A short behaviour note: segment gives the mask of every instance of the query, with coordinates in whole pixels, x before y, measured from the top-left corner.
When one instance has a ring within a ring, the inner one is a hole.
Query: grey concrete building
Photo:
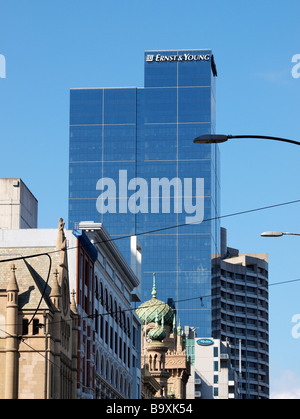
[[[20,229],[37,228],[38,218],[38,201],[20,178],[10,178],[6,179],[0,179],[0,229]]]
[[[213,311],[212,328],[213,338],[230,342],[232,363],[240,377],[239,388],[241,397],[246,399],[269,398],[269,320],[268,285],[268,254],[240,254],[238,250],[227,247],[226,229],[221,229],[221,255],[216,255],[213,259],[212,304]]]

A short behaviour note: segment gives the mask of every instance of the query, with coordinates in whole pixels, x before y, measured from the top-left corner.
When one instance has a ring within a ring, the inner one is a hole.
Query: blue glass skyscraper
[[[163,302],[173,298],[176,309],[176,315],[182,326],[187,325],[197,327],[197,336],[211,336],[211,257],[219,252],[219,158],[217,145],[195,145],[192,140],[197,136],[215,132],[215,82],[217,71],[211,50],[174,50],[170,51],[147,51],[144,56],[145,78],[144,88],[110,88],[72,89],[70,96],[70,138],[69,229],[81,221],[102,222],[126,258],[130,262],[129,235],[137,235],[142,248],[142,300],[148,300],[151,295],[153,271],[156,273],[156,284],[159,297]]]

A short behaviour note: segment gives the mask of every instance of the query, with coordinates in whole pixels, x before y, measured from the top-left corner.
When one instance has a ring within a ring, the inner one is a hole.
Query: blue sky
[[[300,52],[300,2],[295,0],[281,1],[213,0],[209,2],[194,0],[180,1],[158,0],[86,0],[50,0],[11,0],[1,4],[0,53],[6,58],[6,78],[0,78],[0,128],[1,156],[0,177],[21,177],[39,201],[39,228],[56,228],[60,217],[67,220],[69,89],[73,87],[96,87],[143,86],[143,51],[147,50],[212,48],[218,69],[217,90],[217,133],[269,135],[300,140],[300,79],[292,78],[292,57]],[[233,140],[220,146],[221,156],[222,215],[300,199],[299,186],[299,170],[300,148],[287,144],[258,140]],[[267,230],[300,232],[300,203],[225,219],[221,225],[227,228],[229,245],[243,252],[269,252],[270,284],[300,278],[300,237],[286,237],[279,239],[261,239],[260,233]],[[271,390],[273,394],[300,398],[300,371],[299,352],[300,340],[292,337],[292,317],[300,312],[299,296],[300,282],[270,287],[270,354]]]

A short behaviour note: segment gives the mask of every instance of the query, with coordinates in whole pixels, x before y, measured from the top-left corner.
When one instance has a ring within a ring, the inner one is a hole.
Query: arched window
[[[113,299],[111,293],[109,299],[110,297],[109,306],[110,315],[113,317]]]
[[[107,288],[105,288],[105,294],[104,301],[106,310],[108,311],[109,306],[108,293]]]
[[[119,306],[119,312],[118,321],[120,326],[122,327],[122,313],[121,306]]]
[[[100,285],[100,301],[103,306],[104,300],[104,295],[103,284],[101,280]]]
[[[129,338],[131,337],[131,333],[130,320],[128,316],[127,319],[127,334]]]
[[[99,292],[98,278],[96,274],[95,276],[95,295],[97,300],[99,300],[100,297]]]
[[[122,327],[125,332],[126,332],[126,319],[124,311],[122,313]]]
[[[116,323],[118,320],[118,311],[117,302],[115,299],[114,304],[114,316]]]

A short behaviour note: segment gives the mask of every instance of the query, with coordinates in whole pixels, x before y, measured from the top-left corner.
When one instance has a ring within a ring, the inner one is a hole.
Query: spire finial
[[[15,264],[13,264],[10,266],[11,270],[11,274],[7,289],[7,291],[14,291],[18,292],[19,290],[16,278],[16,273],[15,275],[16,268]]]
[[[156,288],[155,275],[157,274],[153,273],[153,282],[152,297],[155,298],[156,298],[157,293]]]
[[[75,296],[76,294],[75,290],[73,289],[71,293],[72,298],[71,299],[71,310],[72,310],[74,314],[78,314],[76,306]]]

